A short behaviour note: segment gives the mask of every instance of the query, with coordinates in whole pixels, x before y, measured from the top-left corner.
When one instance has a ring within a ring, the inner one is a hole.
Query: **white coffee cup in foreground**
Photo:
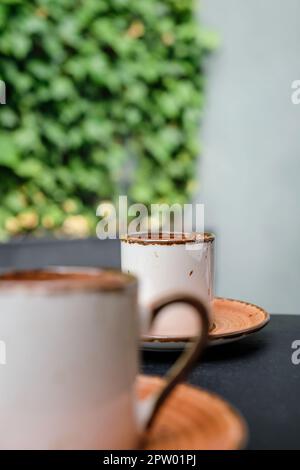
[[[18,272],[0,276],[0,338],[6,345],[6,365],[0,365],[0,449],[131,449],[140,446],[143,433],[152,423],[164,401],[179,381],[183,380],[205,345],[208,328],[208,314],[204,304],[192,296],[178,293],[174,296],[158,300],[148,309],[149,323],[165,306],[178,302],[184,302],[194,307],[202,333],[171,370],[167,377],[166,384],[160,392],[142,401],[138,401],[135,388],[139,365],[138,357],[139,325],[137,302],[137,280],[132,276],[117,272],[75,268],[64,268],[25,272]]]

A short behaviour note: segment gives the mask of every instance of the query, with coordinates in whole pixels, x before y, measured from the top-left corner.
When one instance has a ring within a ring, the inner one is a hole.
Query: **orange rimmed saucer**
[[[177,387],[163,406],[150,430],[144,435],[143,448],[149,450],[235,450],[243,448],[246,444],[248,432],[245,422],[241,415],[225,401],[214,394],[192,386],[182,384]],[[141,375],[138,380],[138,394],[141,399],[160,389],[163,383],[163,379]]]
[[[230,343],[241,339],[260,330],[267,325],[270,320],[270,316],[265,310],[258,306],[243,301],[223,298],[215,298],[212,305],[214,320],[214,328],[209,334],[209,346],[213,346]],[[142,337],[142,347],[146,350],[176,350],[184,348],[187,343],[194,338],[185,336],[160,334],[159,325],[148,335]]]

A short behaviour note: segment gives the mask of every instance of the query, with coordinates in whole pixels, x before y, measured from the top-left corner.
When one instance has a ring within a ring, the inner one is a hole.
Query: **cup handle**
[[[163,404],[170,394],[179,383],[185,380],[187,375],[197,361],[207,342],[209,327],[209,313],[208,309],[202,301],[192,296],[184,294],[176,295],[160,299],[150,306],[150,315],[151,319],[150,323],[151,325],[161,311],[166,307],[172,304],[179,303],[184,303],[193,307],[197,313],[201,322],[201,334],[195,340],[192,345],[188,344],[185,350],[166,375],[166,383],[160,391],[143,400],[138,403],[138,417],[142,429],[146,430],[151,426]]]

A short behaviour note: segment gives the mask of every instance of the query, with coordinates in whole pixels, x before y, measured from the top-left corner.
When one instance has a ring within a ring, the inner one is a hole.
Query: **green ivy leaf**
[[[103,0],[38,0],[31,2],[20,0],[2,0],[0,7],[0,77],[7,85],[7,105],[0,107],[0,193],[2,204],[0,211],[0,239],[31,232],[40,235],[50,231],[61,237],[70,230],[64,220],[73,214],[82,216],[77,222],[93,234],[97,221],[95,209],[102,199],[117,200],[119,194],[128,193],[131,202],[142,202],[149,205],[154,202],[186,202],[195,189],[195,164],[201,150],[199,142],[199,127],[204,105],[204,58],[217,44],[216,34],[204,29],[194,13],[192,0]]]
[[[20,158],[18,151],[12,136],[11,136],[4,132],[0,132],[0,166],[4,166],[12,169],[16,168],[19,162]]]
[[[41,162],[33,158],[28,158],[26,159],[21,161],[18,165],[15,170],[16,174],[24,178],[29,178],[38,179],[40,175],[43,171],[44,170],[43,166]]]

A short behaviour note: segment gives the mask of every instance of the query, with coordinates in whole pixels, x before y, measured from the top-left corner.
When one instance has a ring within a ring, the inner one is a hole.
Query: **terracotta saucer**
[[[247,427],[243,419],[238,412],[222,399],[215,395],[200,389],[187,385],[179,385],[175,390],[162,408],[151,429],[145,436],[143,448],[149,450],[234,450],[243,448],[246,444],[247,438]],[[140,376],[138,380],[138,393],[142,399],[162,386],[163,380],[159,378],[146,376]]]
[[[239,340],[258,331],[267,325],[270,319],[270,315],[260,307],[243,301],[221,298],[215,298],[213,302],[214,327],[209,336],[209,346],[224,344]],[[142,347],[146,350],[176,350],[184,348],[186,343],[192,340],[192,337],[173,335],[159,334],[159,325],[151,334],[142,338]]]

